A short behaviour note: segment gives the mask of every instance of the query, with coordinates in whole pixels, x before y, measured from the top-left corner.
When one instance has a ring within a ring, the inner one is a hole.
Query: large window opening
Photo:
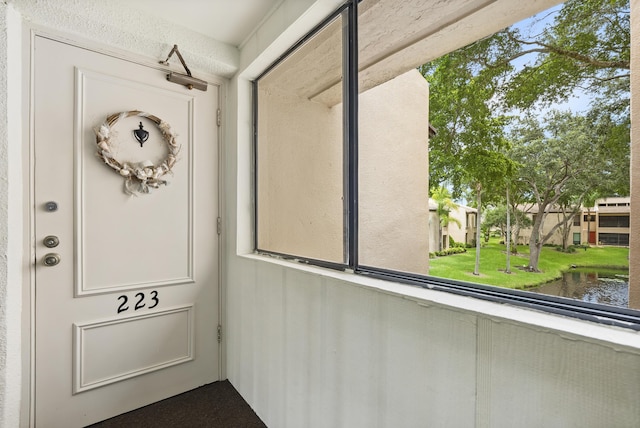
[[[532,4],[502,0],[495,2],[398,2],[391,0],[353,0],[300,43],[256,81],[256,243],[258,251],[270,253],[403,282],[503,302],[509,302],[624,326],[640,320],[627,299],[614,298],[595,303],[571,296],[541,294],[538,289],[548,281],[561,279],[564,272],[577,267],[604,266],[621,269],[620,277],[628,276],[630,208],[630,87],[630,7],[628,1],[543,1]]]

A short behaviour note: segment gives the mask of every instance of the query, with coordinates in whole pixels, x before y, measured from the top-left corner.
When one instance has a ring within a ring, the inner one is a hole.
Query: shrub
[[[434,253],[429,253],[431,254],[435,254],[435,256],[441,257],[450,255],[455,254],[465,253],[466,252],[466,248],[458,247],[452,247],[454,248],[449,248],[441,251],[437,251]]]
[[[450,236],[449,237],[449,247],[454,247],[456,244],[455,240]]]
[[[567,253],[575,253],[577,250],[577,248],[581,248],[581,246],[571,245],[572,246],[568,246],[566,250],[561,247],[563,246],[558,246],[556,247],[556,251]]]

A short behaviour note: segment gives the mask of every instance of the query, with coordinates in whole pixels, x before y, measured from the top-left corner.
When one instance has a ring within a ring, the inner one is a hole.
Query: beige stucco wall
[[[427,274],[429,265],[428,150],[428,114],[429,96],[428,83],[416,69],[412,70],[361,94],[359,100],[359,260],[361,264],[395,270]]]
[[[450,222],[447,228],[450,236],[458,243],[472,243],[475,239],[475,227],[472,226],[476,223],[470,224],[472,225],[467,224],[467,214],[475,216],[475,210],[464,206],[460,206],[449,214],[451,217],[457,219],[460,223],[460,227],[454,222]]]
[[[439,218],[435,210],[436,209],[431,209],[429,213],[429,251],[434,252],[439,250]]]
[[[343,178],[342,105],[329,107],[288,92],[285,83],[274,78],[275,82],[266,79],[258,94],[260,113],[258,121],[258,181],[258,249],[335,262],[343,262]]]
[[[259,81],[258,145],[257,149],[258,241],[258,249],[335,262],[343,262],[343,164],[342,103],[331,107],[291,91],[288,79],[279,75],[277,68]],[[361,94],[359,98],[360,131],[359,136],[359,216],[360,264],[383,268],[427,274],[428,267],[428,84],[416,69],[406,73]],[[307,74],[315,72],[314,66],[308,66]],[[295,55],[290,63],[300,65]]]
[[[561,213],[551,212],[546,215],[546,217],[540,231],[540,236],[544,236],[557,224],[562,220],[563,216]],[[521,229],[519,236],[519,240],[518,244],[528,245],[532,230],[530,227]],[[545,244],[562,245],[562,232],[559,227]],[[570,223],[572,230],[571,232],[580,230],[579,227],[572,226],[572,221]],[[572,241],[572,235],[570,235],[570,244]]]
[[[596,243],[594,244],[599,245],[598,237],[600,233],[630,234],[631,229],[623,227],[599,227],[599,217],[615,215],[630,215],[629,197],[618,197],[601,199],[596,201],[596,206],[589,209],[584,208],[580,215],[580,225],[574,225],[572,219],[569,224],[571,230],[569,236],[569,245],[573,244],[573,233],[580,233],[580,243],[588,242],[590,233],[595,235]],[[556,212],[549,212],[546,217],[541,232],[542,236],[563,219],[563,214]],[[562,245],[562,233],[561,229],[557,229],[546,244]],[[531,227],[520,230],[520,243],[527,245],[531,234]],[[588,222],[583,219],[589,216],[593,216],[595,221]],[[620,204],[620,206],[600,206],[604,203],[613,204]]]

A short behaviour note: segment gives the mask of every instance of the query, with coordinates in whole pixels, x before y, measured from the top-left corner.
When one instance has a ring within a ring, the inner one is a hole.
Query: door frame
[[[35,206],[34,117],[33,87],[34,83],[34,43],[36,37],[43,37],[72,46],[163,71],[183,72],[179,62],[174,61],[169,68],[158,63],[165,58],[156,59],[146,56],[129,52],[78,36],[68,34],[22,20],[21,49],[22,60],[21,65],[22,72],[21,93],[21,115],[22,164],[22,217],[23,221],[22,252],[22,286],[21,345],[22,387],[20,400],[21,426],[34,427],[35,421],[35,263],[36,238],[35,233]],[[218,88],[218,108],[222,112],[217,131],[218,143],[218,224],[225,224],[223,215],[226,211],[226,203],[224,197],[225,119],[228,79],[196,70],[197,77]],[[226,239],[226,228],[219,229],[218,248],[218,326],[225,326],[226,308],[225,267],[224,262],[225,258],[224,243]],[[219,340],[218,349],[218,369],[220,380],[226,379],[226,340]],[[173,46],[167,45],[167,54]],[[216,124],[215,116],[211,123]]]

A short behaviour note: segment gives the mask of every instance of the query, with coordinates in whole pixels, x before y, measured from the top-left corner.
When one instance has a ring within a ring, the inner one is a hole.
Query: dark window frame
[[[629,246],[630,240],[630,233],[598,233],[598,240],[602,245],[623,246]]]
[[[598,227],[603,228],[630,228],[630,215],[600,215],[598,218]]]
[[[431,289],[493,302],[528,308],[598,323],[629,328],[640,332],[640,310],[615,307],[542,294],[472,283],[360,265],[358,261],[358,68],[357,34],[358,16],[357,11],[359,0],[349,0],[297,42],[253,81],[253,106],[254,124],[253,135],[254,233],[254,251],[257,253],[295,261],[306,264],[343,271],[350,271],[355,274]],[[258,131],[257,127],[258,109],[258,84],[259,80],[340,14],[343,14],[344,25],[343,36],[343,99],[344,174],[344,263],[335,263],[312,259],[290,254],[277,253],[259,248],[257,238],[258,206],[255,191],[257,187],[257,166]]]

